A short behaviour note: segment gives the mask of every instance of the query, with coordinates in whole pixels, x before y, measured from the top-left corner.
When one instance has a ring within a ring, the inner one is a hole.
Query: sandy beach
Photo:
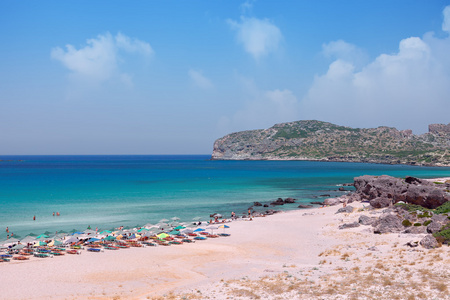
[[[24,262],[14,261],[0,264],[1,299],[156,299],[161,298],[190,299],[309,299],[391,298],[404,299],[448,299],[450,248],[446,246],[436,249],[411,248],[405,245],[408,241],[421,239],[422,235],[391,234],[373,235],[370,226],[339,230],[338,226],[343,223],[353,222],[362,214],[379,214],[382,210],[368,211],[367,204],[351,203],[356,208],[352,214],[335,214],[339,206],[293,211],[266,217],[255,218],[251,221],[233,221],[227,231],[232,236],[210,239],[190,244],[127,249],[97,253],[83,251],[81,255],[75,255],[42,259],[36,258]]]

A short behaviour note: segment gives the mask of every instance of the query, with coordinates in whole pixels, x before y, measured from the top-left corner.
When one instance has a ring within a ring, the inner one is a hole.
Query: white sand
[[[339,224],[355,221],[360,214],[370,214],[366,211],[343,215],[335,213],[339,206],[325,208],[293,211],[262,218],[256,218],[251,221],[236,221],[229,224],[231,228],[226,230],[231,236],[201,241],[191,244],[126,249],[96,253],[84,251],[82,255],[69,255],[43,259],[33,258],[29,261],[0,263],[0,299],[149,299],[163,295],[177,298],[198,299],[256,298],[269,299],[280,297],[286,299],[345,299],[358,292],[358,299],[364,299],[361,287],[366,291],[372,290],[373,298],[391,297],[399,290],[408,299],[401,285],[418,295],[424,291],[425,299],[431,298],[450,299],[445,286],[437,286],[441,280],[448,286],[450,276],[448,268],[450,247],[428,250],[403,246],[409,240],[420,240],[421,236],[395,234],[375,235],[369,232],[370,226],[363,226],[353,229],[337,230]],[[410,280],[421,284],[409,285]],[[376,245],[377,251],[367,249]],[[420,290],[414,290],[414,286],[420,286]],[[362,207],[361,203],[350,205]]]

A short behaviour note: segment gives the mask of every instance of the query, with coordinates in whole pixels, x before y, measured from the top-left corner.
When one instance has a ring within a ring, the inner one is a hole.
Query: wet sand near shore
[[[246,221],[233,221],[226,232],[232,235],[189,244],[127,249],[97,253],[83,251],[82,255],[38,259],[22,262],[14,261],[0,264],[1,299],[156,299],[160,298],[189,299],[277,299],[333,299],[394,297],[403,294],[399,299],[407,299],[410,294],[417,299],[449,299],[447,287],[449,282],[450,246],[429,250],[417,248],[412,249],[404,245],[412,239],[419,239],[420,235],[415,236],[398,234],[375,235],[365,226],[338,231],[339,224],[356,221],[359,215],[369,213],[362,203],[352,203],[356,210],[349,214],[335,214],[339,206],[292,211]]]

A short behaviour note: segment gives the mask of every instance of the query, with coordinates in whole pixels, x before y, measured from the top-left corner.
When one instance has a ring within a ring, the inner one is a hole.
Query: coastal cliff
[[[450,166],[450,124],[429,124],[429,132],[421,135],[414,135],[411,130],[399,130],[389,127],[367,128],[352,128],[314,120],[305,120],[286,123],[277,124],[270,128],[266,129],[237,132],[225,136],[215,141],[212,156],[212,160],[305,160],[378,163],[441,166]]]

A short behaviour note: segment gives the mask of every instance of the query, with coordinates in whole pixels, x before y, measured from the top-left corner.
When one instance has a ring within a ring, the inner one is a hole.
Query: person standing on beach
[[[6,232],[9,233],[9,227],[6,227]]]

